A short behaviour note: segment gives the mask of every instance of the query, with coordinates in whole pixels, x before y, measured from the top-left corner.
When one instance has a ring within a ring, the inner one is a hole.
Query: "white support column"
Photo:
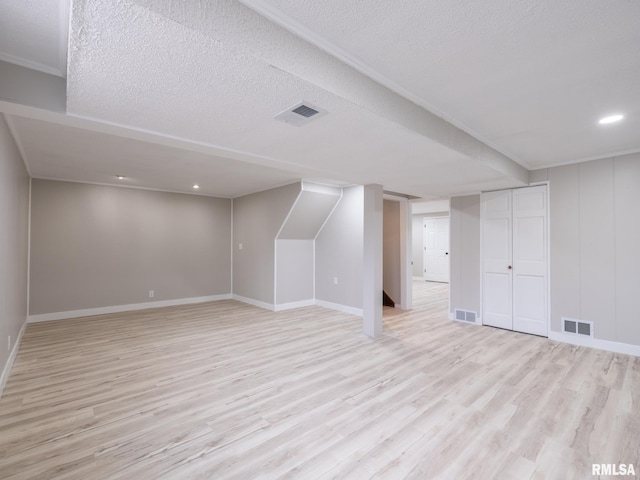
[[[383,280],[383,189],[381,185],[374,184],[364,186],[364,213],[363,251],[364,255],[363,262],[363,333],[372,338],[377,338],[382,332],[382,302]]]

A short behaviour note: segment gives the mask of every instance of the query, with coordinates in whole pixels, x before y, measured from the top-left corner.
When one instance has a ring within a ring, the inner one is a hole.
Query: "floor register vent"
[[[578,320],[569,318],[562,317],[563,333],[567,333],[577,335],[585,336],[589,337],[593,337],[593,323],[589,321]]]
[[[459,309],[455,309],[455,320],[468,322],[471,323],[476,323],[477,313],[472,311],[468,311]]]

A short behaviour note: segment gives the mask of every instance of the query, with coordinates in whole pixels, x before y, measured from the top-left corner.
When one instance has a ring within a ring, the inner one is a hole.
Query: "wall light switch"
[[[333,284],[336,285],[338,284],[338,277],[336,276],[337,277],[333,277]]]
[[[241,243],[238,244],[238,249],[241,250],[243,250],[243,244]]]
[[[149,298],[154,298],[155,294],[154,290],[149,290]]]

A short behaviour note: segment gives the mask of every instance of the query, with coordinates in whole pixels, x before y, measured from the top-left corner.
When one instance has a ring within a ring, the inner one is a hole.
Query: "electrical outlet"
[[[338,278],[339,277],[335,276],[333,278],[333,284],[336,285],[338,284]]]
[[[154,298],[155,294],[154,290],[149,290],[149,298]]]
[[[238,244],[238,249],[241,250],[243,250],[243,244],[241,243]]]

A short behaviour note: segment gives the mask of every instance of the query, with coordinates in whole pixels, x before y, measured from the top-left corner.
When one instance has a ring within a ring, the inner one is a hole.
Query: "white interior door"
[[[547,236],[547,203],[546,185],[513,190],[513,330],[544,336],[548,336],[547,309],[547,257],[548,253]]]
[[[512,297],[512,230],[511,226],[512,218],[512,191],[504,191],[490,192],[482,195],[482,210],[483,216],[482,241],[483,261],[482,308],[483,306],[482,324],[513,330]]]
[[[445,282],[449,282],[449,217],[436,217],[430,218],[426,217],[424,221],[424,279],[430,281]]]

